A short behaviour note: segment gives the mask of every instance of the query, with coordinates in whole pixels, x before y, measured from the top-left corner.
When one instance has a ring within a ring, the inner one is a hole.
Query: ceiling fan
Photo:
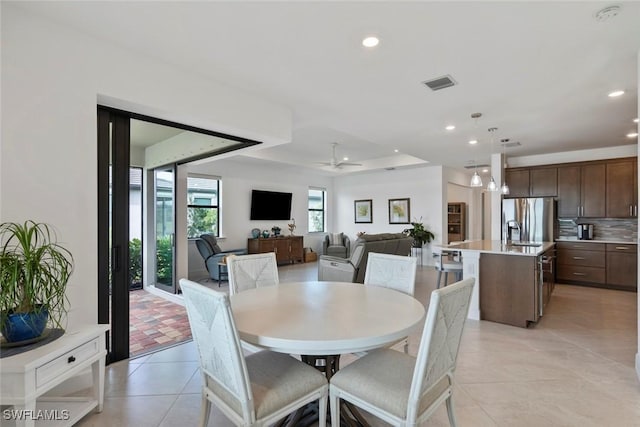
[[[328,162],[315,162],[318,164],[324,166],[329,166],[334,169],[339,169],[343,166],[362,166],[362,164],[356,163],[351,163],[344,161],[338,161],[336,154],[336,146],[339,144],[335,142],[332,145],[332,159]]]

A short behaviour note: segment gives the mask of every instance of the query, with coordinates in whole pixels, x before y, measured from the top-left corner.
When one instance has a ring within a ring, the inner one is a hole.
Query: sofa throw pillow
[[[330,233],[330,245],[335,245],[342,246],[343,244],[343,233],[341,232],[339,233]]]

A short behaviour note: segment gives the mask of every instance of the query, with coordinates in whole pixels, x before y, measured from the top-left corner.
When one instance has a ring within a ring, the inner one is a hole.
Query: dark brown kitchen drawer
[[[584,266],[605,268],[605,253],[596,251],[574,250],[558,250],[558,256],[557,263],[561,265]]]
[[[557,265],[557,277],[558,281],[572,281],[589,283],[604,284],[606,279],[605,274],[605,269],[603,268],[582,266],[564,265]]]
[[[637,245],[633,244],[618,244],[608,243],[607,245],[606,243],[606,248],[607,252],[613,252],[636,253],[637,251]]]
[[[559,249],[571,249],[595,251],[605,251],[606,244],[602,243],[591,243],[583,241],[560,242],[556,242],[556,247]]]

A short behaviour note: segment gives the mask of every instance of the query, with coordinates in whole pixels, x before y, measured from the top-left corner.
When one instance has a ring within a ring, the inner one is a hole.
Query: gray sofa
[[[410,255],[413,239],[402,233],[384,233],[380,234],[364,234],[355,241],[351,248],[351,255],[348,259],[324,255],[320,256],[318,268],[318,279],[322,281],[337,281],[363,283],[364,281],[366,266],[369,252],[373,252],[407,256]]]

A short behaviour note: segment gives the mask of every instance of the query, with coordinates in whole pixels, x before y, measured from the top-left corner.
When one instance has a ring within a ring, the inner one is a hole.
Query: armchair
[[[323,242],[323,255],[327,255],[332,256],[343,258],[348,258],[350,255],[350,238],[343,233],[331,233],[326,235]]]
[[[212,234],[202,234],[196,241],[196,247],[203,258],[205,263],[205,266],[209,274],[211,279],[219,281],[228,277],[227,266],[221,266],[219,270],[219,264],[222,261],[224,257],[231,254],[242,255],[248,254],[246,249],[238,249],[223,251],[217,243],[216,237]]]

